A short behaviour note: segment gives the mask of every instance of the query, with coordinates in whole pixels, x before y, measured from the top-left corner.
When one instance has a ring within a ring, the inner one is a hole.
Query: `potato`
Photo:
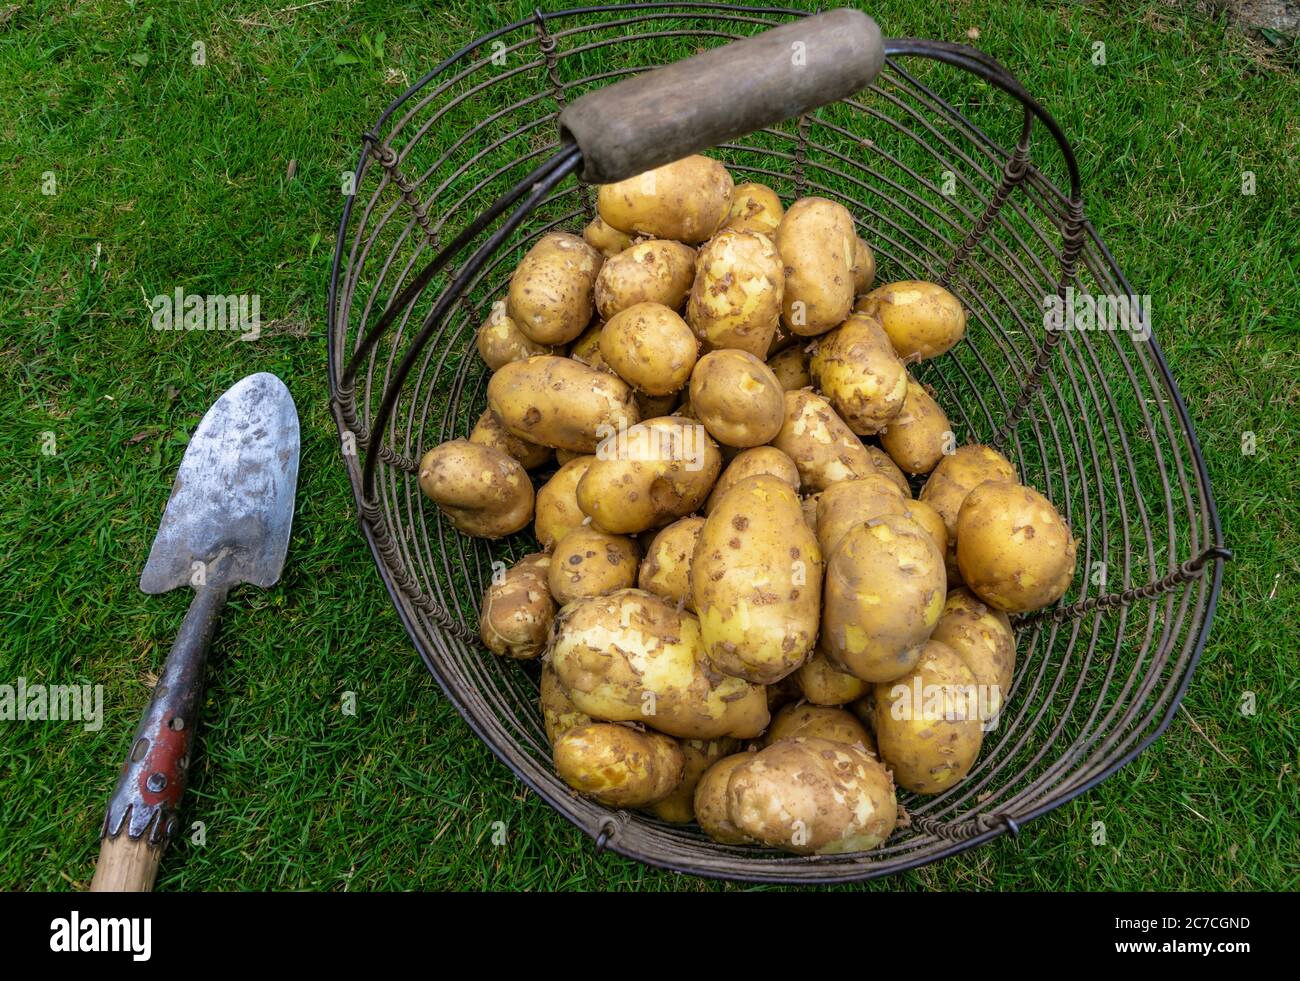
[[[700,250],[686,312],[686,320],[707,350],[734,348],[745,351],[761,359],[766,357],[778,324],[784,287],[784,275],[780,257],[773,242],[764,235],[724,229]]]
[[[673,414],[677,407],[681,391],[676,392],[663,396],[651,396],[638,391],[633,394],[641,419],[657,418]]]
[[[612,373],[612,369],[606,364],[599,350],[599,344],[605,323],[597,318],[574,342],[569,351],[570,358],[595,369]]]
[[[937,511],[928,502],[917,500],[905,500],[905,514],[926,530],[941,552],[946,556],[948,552],[948,538],[944,521]]]
[[[738,832],[761,843],[799,854],[831,854],[864,851],[884,843],[897,825],[897,803],[892,779],[882,765],[865,751],[843,743],[814,738],[785,739],[751,755],[732,770],[727,783],[727,817]]]
[[[867,449],[824,399],[809,390],[785,392],[783,425],[771,444],[791,457],[799,471],[802,489],[806,493],[816,493],[837,482],[866,476],[874,471],[874,465]]]
[[[742,752],[723,758],[709,767],[700,779],[694,792],[693,809],[696,822],[711,839],[726,844],[752,844],[754,840],[742,833],[731,822],[728,812],[727,787],[731,775],[737,767],[748,760],[754,754]]]
[[[807,339],[788,331],[779,321],[765,357],[769,361],[777,354],[795,345],[803,345],[807,344]],[[782,282],[784,276],[783,269]]]
[[[1016,657],[1015,636],[1006,613],[986,605],[966,588],[949,592],[942,615],[930,639],[947,645],[960,657],[981,687],[984,700],[981,704],[983,720],[991,720],[998,715],[1009,693]]]
[[[709,514],[726,492],[742,480],[761,474],[770,474],[783,480],[798,492],[800,488],[798,469],[790,458],[779,450],[770,446],[758,446],[740,451],[723,470],[703,508],[705,515]]]
[[[567,730],[556,739],[553,749],[556,773],[573,789],[610,807],[623,808],[645,807],[664,799],[675,789],[682,779],[685,763],[684,755],[675,740],[655,732],[640,732],[626,726],[606,723],[595,723]]]
[[[589,724],[593,721],[590,716],[577,710],[560,684],[553,667],[549,662],[544,662],[541,669],[540,684],[540,702],[547,739],[553,745],[559,736],[570,729]]]
[[[945,454],[955,448],[955,442],[948,417],[942,408],[924,387],[909,377],[904,401],[900,412],[880,431],[879,438],[882,447],[899,468],[911,474],[925,474],[931,472]]]
[[[797,738],[818,738],[854,746],[874,753],[874,741],[862,723],[849,712],[837,707],[803,704],[792,704],[784,707],[777,713],[764,737],[764,745],[769,746],[784,739]],[[869,687],[866,683],[858,682],[865,687]]]
[[[608,225],[597,215],[584,229],[582,235],[584,241],[599,252],[605,259],[609,259],[630,247],[634,243],[631,236]]]
[[[816,535],[817,527],[817,511],[821,494],[817,493],[803,498],[801,501],[801,509],[805,523]]]
[[[876,320],[855,314],[837,328],[818,340],[814,347],[809,366],[814,383],[833,406],[851,430],[860,435],[871,435],[884,429],[901,411],[907,392],[908,375],[902,363],[895,354],[885,333]]]
[[[428,451],[421,460],[418,475],[420,489],[433,501],[459,531],[472,537],[499,538],[521,530],[532,519],[534,500],[532,484],[521,464],[500,449],[458,439],[442,444]]]
[[[700,425],[674,415],[642,422],[604,442],[576,489],[579,506],[597,528],[614,534],[635,534],[667,524],[698,509],[705,500],[722,466],[719,450]]]
[[[547,575],[551,560],[549,555],[535,553],[525,557],[505,572],[499,582],[494,580],[485,592],[480,613],[480,637],[487,648],[496,654],[519,659],[530,659],[538,656],[544,647],[556,610],[547,582]]]
[[[948,351],[964,336],[966,327],[966,312],[956,297],[939,285],[923,281],[910,280],[892,283],[875,289],[857,302],[854,310],[875,317],[882,325],[899,357],[908,363],[935,357]]]
[[[919,499],[933,507],[943,519],[949,538],[950,549],[955,543],[957,520],[961,507],[970,491],[987,480],[1012,481],[1017,479],[1015,468],[1006,458],[990,447],[980,444],[967,444],[957,448],[938,462],[919,495]]]
[[[701,155],[693,155],[619,182],[600,186],[597,195],[597,208],[602,221],[620,231],[697,245],[709,239],[728,217],[734,185],[731,175],[720,162]]]
[[[842,205],[822,198],[806,197],[798,200],[787,210],[773,237],[785,270],[781,322],[790,332],[803,336],[817,336],[833,329],[848,317],[853,303],[853,279],[851,271],[855,256],[857,240],[852,216]]]
[[[809,357],[803,346],[793,346],[785,349],[769,357],[767,364],[784,391],[793,391],[811,386],[812,380],[809,371]]]
[[[1077,546],[1069,526],[1049,500],[1034,489],[1009,481],[990,481],[975,487],[962,504],[957,523],[956,558],[963,580],[975,594],[994,607],[1010,613],[1025,613],[1045,607],[1061,599],[1075,576]]]
[[[929,640],[911,672],[893,681],[875,686],[874,732],[880,757],[889,767],[898,786],[919,794],[937,794],[953,786],[966,776],[978,755],[983,737],[983,724],[973,706],[975,678],[957,654],[940,642]]]
[[[489,409],[484,411],[478,420],[469,437],[471,443],[495,448],[518,460],[525,469],[533,469],[544,465],[554,457],[552,448],[542,446],[517,437],[508,432]]]
[[[711,352],[700,359],[690,377],[690,399],[693,412],[712,436],[724,445],[741,448],[760,446],[774,438],[781,427],[784,416],[783,390],[772,371],[758,358],[744,351],[727,349]]]
[[[584,455],[564,463],[548,481],[537,491],[536,500],[535,536],[544,549],[550,550],[560,538],[587,520],[577,503],[576,486],[595,456]]]
[[[552,232],[542,237],[521,260],[510,280],[506,313],[524,335],[537,344],[554,345],[565,344],[579,336],[588,325],[594,308],[593,293],[595,280],[603,260],[598,252],[577,236],[562,232]]]
[[[650,807],[650,811],[661,820],[671,823],[684,824],[690,823],[695,819],[694,800],[697,786],[704,774],[714,763],[735,752],[738,744],[734,739],[725,738],[714,740],[684,740],[679,743],[685,762],[682,780],[670,795]]]
[[[874,471],[888,477],[899,489],[901,494],[909,500],[912,496],[912,492],[909,482],[902,472],[887,454],[878,447],[871,445],[863,445]]]
[[[784,215],[784,209],[779,197],[770,187],[756,183],[745,183],[734,187],[729,215],[722,228],[737,231],[773,235]]]
[[[687,739],[752,738],[762,733],[770,719],[763,687],[716,672],[705,657],[698,618],[651,594],[628,588],[605,596],[582,599],[564,607],[556,618],[550,645],[550,658],[562,685],[577,709],[601,720],[638,722],[665,733]]]
[[[704,518],[692,516],[679,519],[658,532],[648,546],[638,572],[637,586],[679,607],[694,612],[695,608],[690,586],[690,565],[695,546],[704,523]]]
[[[858,237],[856,241],[853,263],[850,272],[852,278],[855,296],[867,293],[871,288],[874,282],[876,270],[876,262],[873,252],[862,238]]]
[[[692,331],[674,311],[659,303],[645,302],[632,305],[615,314],[606,324],[600,336],[599,347],[601,358],[620,377],[639,391],[652,396],[664,396],[678,391],[689,382],[697,358],[698,344]]]
[[[706,652],[716,670],[762,684],[772,684],[794,671],[810,653],[818,631],[822,559],[814,533],[802,522],[801,505],[795,490],[778,476],[758,475],[740,481],[718,502],[707,517],[692,560],[691,579]]]
[[[910,672],[941,615],[946,591],[943,557],[928,534],[911,519],[897,515],[884,515],[847,531],[827,564],[821,643],[828,658],[834,665],[868,682],[887,682]]]
[[[855,526],[886,514],[905,515],[908,503],[889,479],[874,473],[864,477],[833,484],[820,494],[817,507],[816,528],[818,541],[824,556],[831,557],[845,534]]]
[[[524,334],[506,313],[505,301],[497,301],[492,306],[490,314],[478,330],[476,337],[476,346],[480,355],[492,371],[496,371],[505,364],[533,356],[557,353],[557,349],[549,345],[536,343]]]
[[[814,706],[842,706],[861,698],[871,689],[871,684],[841,670],[829,662],[822,650],[815,648],[813,655],[792,676],[800,688],[803,697]],[[865,744],[869,749],[874,749],[874,744],[867,740]]]
[[[542,445],[592,454],[605,433],[634,425],[639,419],[631,388],[616,376],[590,368],[572,359],[553,356],[540,356],[505,365],[494,374],[488,384],[488,405],[507,431],[516,436]]]
[[[652,239],[637,243],[607,260],[601,268],[595,282],[594,297],[596,308],[600,316],[607,321],[623,310],[640,303],[657,303],[675,311],[681,309],[691,288],[695,273],[695,250],[680,242]]]
[[[583,525],[570,531],[556,542],[548,573],[548,584],[554,600],[562,606],[581,598],[605,594],[635,585],[639,555],[635,542],[628,537],[607,534],[589,526]]]

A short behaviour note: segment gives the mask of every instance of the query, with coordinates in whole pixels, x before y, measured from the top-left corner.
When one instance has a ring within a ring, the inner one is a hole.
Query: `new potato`
[[[524,468],[529,470],[542,466],[551,460],[554,454],[552,449],[520,438],[507,431],[489,408],[484,411],[478,420],[469,437],[471,443],[495,448],[518,460]]]
[[[773,237],[785,270],[781,322],[793,334],[808,336],[822,335],[847,319],[853,304],[854,288],[852,269],[856,256],[857,238],[852,217],[842,205],[816,196],[798,199],[787,210]]]
[[[600,316],[607,321],[621,311],[639,303],[651,302],[664,305],[672,310],[680,309],[690,291],[695,275],[695,250],[679,242],[651,239],[633,245],[605,261],[596,278],[594,290],[595,305]]]
[[[650,811],[661,820],[678,824],[687,824],[695,819],[694,801],[697,786],[707,770],[715,763],[734,752],[738,744],[735,739],[724,738],[713,740],[682,740],[679,744],[684,756],[685,764],[682,779],[670,795],[650,807]]]
[[[697,360],[698,343],[690,328],[672,309],[658,302],[640,302],[622,309],[606,322],[598,340],[601,359],[621,378],[640,392],[653,396],[663,396],[678,392],[690,379]]]
[[[684,755],[675,740],[655,732],[640,732],[625,726],[606,723],[595,723],[566,730],[556,740],[552,749],[557,773],[573,789],[611,807],[624,808],[646,807],[666,798],[682,780],[685,764]]]
[[[908,280],[888,284],[869,293],[857,302],[855,309],[879,320],[901,359],[909,362],[933,358],[948,351],[965,335],[966,313],[956,297],[939,285],[923,281]]]
[[[785,392],[783,424],[772,444],[790,457],[798,468],[802,490],[806,493],[817,493],[837,482],[865,476],[873,472],[875,467],[868,450],[824,399],[809,390]]]
[[[491,312],[480,328],[476,336],[476,346],[480,355],[491,370],[496,371],[505,364],[533,356],[558,353],[555,347],[535,342],[522,332],[506,312],[506,303],[499,301],[492,305]]]
[[[689,516],[675,521],[659,531],[648,546],[638,572],[637,584],[639,588],[658,596],[679,607],[694,612],[695,608],[690,586],[690,566],[693,553],[705,520],[696,516]]]
[[[590,724],[593,720],[574,706],[560,683],[552,665],[548,662],[544,662],[541,669],[539,688],[539,698],[547,739],[553,746],[559,736],[570,729]]]
[[[556,610],[547,582],[547,574],[551,559],[548,555],[536,553],[525,557],[504,573],[500,582],[493,582],[485,592],[480,615],[480,636],[485,646],[494,653],[518,659],[536,658],[544,647]]]
[[[999,713],[1009,691],[1016,659],[1015,637],[1007,614],[987,605],[966,588],[949,592],[940,621],[931,636],[932,640],[945,644],[961,658],[985,693],[987,718],[991,719]]]
[[[818,541],[823,554],[828,557],[833,554],[846,533],[858,525],[886,514],[905,515],[910,502],[903,498],[894,484],[886,477],[874,473],[860,478],[842,481],[830,486],[818,496],[816,526]]]
[[[579,336],[590,322],[594,306],[593,293],[595,280],[603,260],[602,256],[580,237],[565,232],[553,232],[546,235],[534,245],[520,262],[511,278],[507,301],[507,315],[524,335],[536,344],[553,345],[565,344]]]
[[[522,465],[502,450],[459,439],[444,443],[428,451],[421,460],[418,475],[420,489],[434,501],[458,530],[473,537],[500,538],[521,530],[532,519],[534,500],[533,487]]]
[[[772,446],[758,446],[740,451],[723,470],[703,508],[705,515],[709,514],[729,489],[744,479],[762,474],[768,474],[778,477],[787,483],[797,492],[800,488],[799,472],[793,461],[784,453]]]
[[[812,656],[792,676],[798,685],[804,699],[815,706],[843,706],[861,698],[872,688],[871,684],[843,671],[831,663],[820,648],[816,648]],[[864,744],[873,749],[873,744],[869,741]]]
[[[784,209],[779,197],[770,187],[756,183],[745,183],[734,187],[729,215],[723,227],[730,230],[759,233],[771,236],[780,224],[784,214]]]
[[[812,380],[809,370],[809,357],[803,346],[797,345],[785,349],[769,357],[767,364],[784,391],[793,391],[812,386]]]
[[[784,739],[799,738],[819,738],[854,746],[875,753],[874,741],[865,727],[853,714],[839,707],[804,704],[791,704],[785,706],[777,713],[764,737],[764,745],[769,746]]]
[[[589,454],[594,452],[603,433],[634,425],[639,418],[631,388],[617,376],[591,368],[572,359],[553,356],[540,356],[507,364],[493,374],[489,382],[487,395],[489,407],[507,431],[518,437],[541,445]]]
[[[536,493],[535,513],[535,536],[544,549],[551,549],[557,541],[570,531],[582,525],[586,519],[577,501],[576,490],[578,483],[596,457],[589,455],[583,455],[564,463],[556,472]]]
[[[651,594],[627,588],[604,596],[581,599],[563,608],[555,620],[550,647],[550,662],[575,708],[599,720],[637,722],[673,736],[690,739],[756,738],[770,721],[763,687],[716,672],[705,657],[698,619]]]
[[[945,450],[953,450],[955,443],[950,423],[944,410],[922,385],[909,378],[901,410],[879,434],[880,444],[899,468],[911,474],[926,474],[933,470],[945,454]]]
[[[588,244],[602,254],[604,258],[609,259],[628,248],[634,243],[631,236],[608,225],[598,216],[584,227],[582,237]]]
[[[781,259],[773,242],[764,235],[725,229],[700,249],[686,312],[686,320],[707,350],[733,348],[743,350],[761,359],[767,356],[779,322],[784,285],[784,274]]]
[[[901,411],[908,389],[908,375],[879,323],[869,317],[855,315],[817,341],[809,364],[810,372],[814,382],[851,430],[859,435],[872,435],[887,427]]]
[[[730,174],[720,162],[701,155],[692,155],[619,182],[600,186],[597,195],[597,209],[602,220],[611,227],[629,234],[645,235],[659,239],[670,239],[690,245],[698,245],[711,237],[729,215],[734,184]]]
[[[562,606],[581,598],[600,595],[633,586],[636,580],[638,561],[636,543],[628,537],[607,534],[587,525],[581,525],[566,534],[556,542],[549,566],[547,579],[552,597]]]
[[[707,655],[718,671],[761,684],[772,684],[794,671],[810,653],[818,631],[822,560],[815,536],[803,522],[799,497],[787,482],[772,475],[757,475],[736,483],[711,510],[701,531],[691,565],[692,588]]]
[[[690,399],[693,412],[714,439],[727,446],[742,448],[756,447],[769,442],[780,430],[784,417],[784,393],[774,374],[760,359],[744,351],[725,349],[706,354],[695,366],[690,378]]]

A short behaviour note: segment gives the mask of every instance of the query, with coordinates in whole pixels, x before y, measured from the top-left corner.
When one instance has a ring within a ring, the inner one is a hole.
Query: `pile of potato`
[[[499,656],[542,659],[541,706],[558,774],[576,791],[613,807],[645,809],[668,822],[695,822],[716,841],[820,854],[871,849],[888,838],[900,819],[895,786],[920,794],[940,794],[966,777],[1010,686],[1017,651],[1008,614],[1040,609],[1062,597],[1075,573],[1076,547],[1068,524],[1044,496],[1020,483],[1013,464],[987,445],[959,445],[943,409],[907,368],[948,351],[965,335],[966,315],[958,299],[937,284],[910,280],[875,287],[875,258],[843,205],[813,196],[785,207],[771,188],[734,182],[721,162],[695,155],[598,191],[598,213],[582,234],[548,233],[519,262],[508,292],[478,333],[478,350],[492,370],[486,410],[469,437],[432,448],[420,463],[420,487],[464,534],[496,538],[533,526],[540,548],[491,583],[481,609],[481,639]],[[976,712],[969,694],[979,688],[991,695]],[[529,470],[551,473],[535,490]],[[915,499],[908,477],[926,478]]]

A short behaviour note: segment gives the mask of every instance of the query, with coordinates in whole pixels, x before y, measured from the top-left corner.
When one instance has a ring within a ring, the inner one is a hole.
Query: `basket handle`
[[[613,183],[850,96],[871,84],[882,68],[886,51],[880,30],[872,18],[857,10],[844,8],[805,18],[641,74],[580,97],[559,114],[561,138],[575,142],[583,153],[582,179],[590,183]]]

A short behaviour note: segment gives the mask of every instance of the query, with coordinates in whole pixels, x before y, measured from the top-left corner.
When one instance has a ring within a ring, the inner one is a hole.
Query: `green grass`
[[[405,84],[478,34],[531,11],[531,5],[318,3],[314,5],[163,4],[27,2],[0,24],[0,387],[0,443],[14,466],[0,493],[0,679],[105,685],[105,726],[93,734],[72,723],[0,723],[0,888],[82,888],[91,879],[98,825],[122,752],[189,597],[143,597],[135,586],[188,433],[213,398],[245,373],[273,370],[290,384],[303,422],[302,472],[290,561],[278,588],[235,592],[214,653],[185,823],[205,822],[205,845],[183,838],[165,860],[160,889],[713,888],[717,885],[593,853],[590,842],[528,791],[473,737],[416,659],[359,534],[327,404],[324,318],[330,252],[341,206],[340,175],[354,163],[360,134]],[[1297,579],[1300,575],[1300,290],[1297,277],[1300,88],[1294,52],[1274,51],[1162,4],[1004,4],[978,0],[940,5],[883,0],[870,6],[887,33],[962,40],[978,26],[979,45],[1013,69],[1077,141],[1091,216],[1138,290],[1154,295],[1156,331],[1197,422],[1234,561],[1228,567],[1213,637],[1172,728],[1139,759],[1090,793],[1027,826],[1022,834],[870,887],[903,889],[1285,889],[1297,886]],[[260,293],[266,331],[248,344],[229,334],[161,334],[151,329],[145,298],[183,285],[190,293]],[[1237,711],[1245,690],[1258,694],[1257,715]],[[1107,846],[1089,844],[1094,821],[1106,822]],[[1257,194],[1240,194],[1242,170],[1256,173]],[[1257,455],[1240,453],[1243,430],[1257,434]],[[191,65],[192,42],[205,43],[207,66]],[[1107,65],[1091,64],[1093,41],[1106,43]],[[495,821],[508,825],[507,845],[491,844]],[[356,693],[357,714],[340,711],[344,692]],[[50,172],[58,193],[41,193]],[[48,432],[58,452],[41,453]]]

